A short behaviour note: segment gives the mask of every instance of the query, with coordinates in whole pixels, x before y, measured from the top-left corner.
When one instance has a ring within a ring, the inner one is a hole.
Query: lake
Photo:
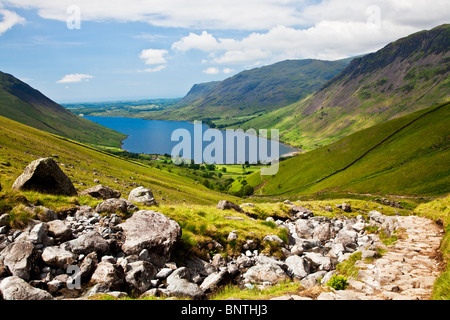
[[[228,138],[226,130],[212,130],[207,126],[184,121],[147,120],[135,118],[111,117],[100,117],[86,116],[85,118],[94,122],[122,133],[128,136],[123,142],[122,149],[135,153],[156,154],[172,154],[172,150],[177,150],[181,148],[181,144],[185,142],[183,152],[174,152],[184,158],[195,159],[197,163],[202,162],[221,164],[238,164],[247,161],[252,163],[257,161],[268,162],[274,158],[297,151],[295,148],[264,138],[252,136],[244,133],[236,132],[236,138]],[[199,153],[194,150],[200,150],[204,160],[197,161]],[[173,132],[178,133],[178,140],[172,141]],[[206,161],[208,153],[216,161]],[[185,152],[189,145],[192,152]],[[208,139],[204,137],[211,135],[214,137]],[[234,146],[229,145],[234,141]]]

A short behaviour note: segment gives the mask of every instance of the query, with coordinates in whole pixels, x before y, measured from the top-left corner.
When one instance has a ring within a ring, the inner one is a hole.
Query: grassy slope
[[[328,144],[355,132],[383,122],[427,107],[433,104],[447,101],[450,97],[450,25],[444,25],[429,31],[423,31],[392,43],[375,53],[353,60],[348,67],[319,91],[306,99],[251,120],[241,125],[244,129],[251,128],[278,128],[282,134],[282,141],[309,150]]]
[[[8,190],[17,177],[21,174],[26,165],[38,158],[59,155],[58,161],[62,164],[61,167],[72,180],[76,181],[75,186],[81,190],[97,184],[92,181],[99,178],[100,183],[110,186],[122,192],[126,196],[134,187],[132,183],[148,187],[153,190],[158,201],[162,203],[182,203],[185,199],[187,203],[206,204],[215,204],[225,196],[205,188],[201,184],[196,185],[191,179],[186,178],[136,163],[130,162],[86,146],[21,124],[0,116],[0,163],[4,164],[9,162],[11,166],[0,165],[0,179],[4,190]],[[237,200],[230,196],[226,197]],[[161,200],[164,196],[166,201]],[[86,186],[79,185],[85,183]]]
[[[88,120],[79,117],[57,104],[26,84],[10,75],[0,72],[0,115],[41,130],[93,145],[99,145],[119,147],[126,136],[113,130],[101,126]]]
[[[246,180],[254,186],[261,186],[256,194],[273,195],[304,195],[325,192],[339,192],[406,195],[423,196],[434,196],[443,195],[450,192],[450,183],[448,163],[450,163],[449,139],[450,131],[448,124],[450,117],[450,103],[432,107],[373,127],[353,134],[332,144],[301,155],[281,163],[279,173],[262,181],[258,173],[252,175]]]

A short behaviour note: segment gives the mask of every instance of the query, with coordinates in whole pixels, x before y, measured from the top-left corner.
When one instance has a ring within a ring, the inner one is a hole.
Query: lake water
[[[217,164],[231,163],[235,164],[242,163],[246,161],[254,162],[258,161],[269,161],[276,157],[296,151],[294,148],[261,137],[257,138],[244,133],[237,132],[233,147],[225,145],[232,143],[232,139],[227,139],[226,131],[222,130],[212,130],[207,126],[187,122],[152,120],[147,120],[135,118],[109,117],[98,117],[86,116],[85,118],[94,122],[122,133],[128,135],[127,139],[123,141],[122,149],[135,153],[156,154],[172,154],[172,150],[181,148],[181,142],[191,145],[191,154],[185,154],[184,150],[190,148],[184,148],[182,152],[175,154],[180,154],[183,158],[198,159],[198,152],[194,151],[201,148],[204,161],[209,163],[214,162]],[[172,141],[172,136],[174,132],[184,133],[184,136],[175,141]],[[207,161],[205,154],[210,154],[216,161]],[[214,138],[205,139],[204,135],[209,132],[213,134]],[[223,144],[223,153],[218,147],[212,148]],[[190,134],[190,140],[186,139],[186,134]],[[242,152],[245,148],[245,160]],[[217,137],[217,133],[221,133],[221,137]],[[245,141],[238,139],[245,137]],[[227,150],[231,150],[227,156]],[[278,153],[275,151],[279,149]]]

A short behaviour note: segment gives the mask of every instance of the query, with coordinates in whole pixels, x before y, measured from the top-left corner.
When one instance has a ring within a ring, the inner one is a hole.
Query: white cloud
[[[221,71],[225,74],[230,74],[234,72],[236,70],[229,68],[225,68]]]
[[[92,75],[84,74],[68,74],[70,75],[66,75],[60,80],[56,82],[59,83],[74,83],[86,81],[90,81],[88,80],[94,78]]]
[[[220,73],[220,70],[218,68],[212,67],[210,67],[208,68],[204,70],[203,69],[203,73],[211,75],[215,75]]]
[[[139,70],[139,72],[147,72],[151,73],[158,72],[166,68],[166,66],[165,65],[161,65],[153,68],[148,68],[143,70]]]
[[[3,18],[1,22],[0,20],[0,35],[1,35],[10,29],[17,24],[24,24],[26,20],[22,17],[17,14],[17,13],[7,10],[1,9],[0,11],[0,15],[4,17]]]
[[[296,25],[302,22],[298,8],[300,4],[307,3],[307,0],[214,0],[153,0],[149,1],[135,0],[57,0],[0,0],[10,6],[22,8],[33,8],[38,10],[38,14],[43,18],[57,20],[65,22],[68,17],[66,10],[70,5],[76,5],[80,8],[82,21],[99,21],[114,20],[124,22],[146,22],[155,26],[203,29],[221,29],[258,30],[268,29],[280,23],[291,26]]]
[[[168,51],[167,50],[157,49],[144,49],[146,50],[142,50],[141,54],[138,56],[145,61],[145,64],[150,65],[164,64],[167,63],[166,56],[168,55]]]

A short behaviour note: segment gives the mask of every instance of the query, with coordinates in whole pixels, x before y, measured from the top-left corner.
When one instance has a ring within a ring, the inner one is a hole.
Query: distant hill
[[[443,25],[428,31],[423,31],[391,43],[379,51],[354,60],[338,75],[330,81],[311,97],[251,120],[240,126],[244,128],[278,128],[283,132],[283,141],[308,150],[313,149],[337,140],[354,132],[403,115],[450,100],[450,25]]]
[[[234,124],[257,117],[295,102],[317,91],[329,80],[335,76],[347,66],[351,59],[335,61],[307,60],[288,60],[271,65],[242,72],[223,81],[194,85],[188,94],[176,105],[167,109],[163,112],[152,114],[152,119],[183,120],[208,120],[220,127]]]
[[[246,178],[247,182],[257,189],[256,194],[287,197],[293,195],[344,194],[348,193],[384,195],[441,196],[450,193],[450,103],[428,108],[389,121],[355,133],[324,147],[308,152],[286,161],[280,163],[280,170],[276,175],[262,179],[258,172]]]
[[[42,93],[11,75],[0,72],[0,115],[44,131],[65,137],[85,143],[107,146],[120,147],[122,141],[126,136],[113,130],[101,126],[90,121],[77,116],[42,94]]]

